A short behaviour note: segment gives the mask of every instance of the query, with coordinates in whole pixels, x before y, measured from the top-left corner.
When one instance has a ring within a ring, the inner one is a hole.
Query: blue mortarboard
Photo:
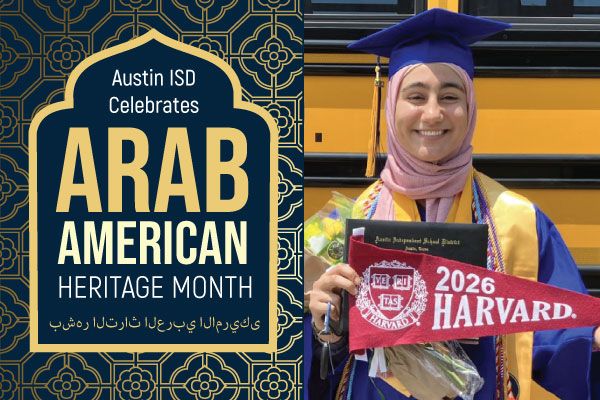
[[[510,27],[510,24],[483,18],[451,12],[443,9],[436,8],[421,13],[390,27],[352,43],[349,48],[389,58],[389,77],[405,66],[418,63],[446,62],[455,64],[461,67],[473,78],[474,70],[472,54],[469,45]]]

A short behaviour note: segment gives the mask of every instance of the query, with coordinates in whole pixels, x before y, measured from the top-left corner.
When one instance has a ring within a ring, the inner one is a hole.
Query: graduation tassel
[[[383,85],[380,75],[380,57],[377,57],[377,63],[375,67],[375,76],[371,120],[371,130],[369,140],[367,158],[367,164],[365,174],[366,177],[373,177],[375,173],[377,151],[379,143],[380,131],[380,113],[381,93]]]

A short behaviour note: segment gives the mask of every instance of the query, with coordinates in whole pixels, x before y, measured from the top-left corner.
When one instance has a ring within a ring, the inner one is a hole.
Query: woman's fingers
[[[324,327],[324,318],[329,307],[331,307],[330,317],[337,322],[340,318],[341,300],[340,294],[343,289],[353,295],[357,295],[357,287],[360,283],[360,277],[348,264],[337,264],[326,271],[318,280],[314,282],[312,290],[310,292],[310,299],[309,306],[316,328],[321,331]],[[327,340],[336,341],[340,338],[332,334],[327,336]]]
[[[312,291],[309,306],[315,322],[318,328],[322,329],[324,325],[324,317],[327,311],[329,302],[331,304],[331,318],[335,320],[339,320],[339,312],[341,301],[340,295],[330,292],[316,292]]]
[[[360,278],[352,268],[345,264],[338,264],[325,272],[313,285],[313,291],[322,291],[339,293],[341,290],[345,290],[355,296],[357,292],[357,286],[360,282]]]
[[[325,274],[337,274],[343,276],[347,279],[354,282],[355,285],[358,285],[360,282],[360,277],[353,268],[346,264],[337,264],[327,270]]]

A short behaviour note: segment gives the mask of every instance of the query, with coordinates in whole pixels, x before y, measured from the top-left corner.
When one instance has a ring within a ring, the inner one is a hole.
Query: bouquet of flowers
[[[332,197],[322,209],[305,221],[304,240],[304,247],[307,252],[322,258],[330,265],[341,262],[344,252],[345,220],[351,216],[352,210],[354,204],[353,200],[337,192],[333,192]]]
[[[327,268],[342,261],[344,250],[345,220],[351,216],[354,200],[347,197],[337,192],[333,192],[331,198],[322,209],[305,221],[304,226],[304,288],[304,307],[306,312],[308,308],[308,299],[314,281],[318,279]]]

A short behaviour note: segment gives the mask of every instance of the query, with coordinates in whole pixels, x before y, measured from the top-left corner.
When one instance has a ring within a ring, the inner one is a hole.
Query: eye
[[[452,94],[446,94],[442,96],[441,97],[441,101],[448,102],[453,102],[459,100],[459,96]]]
[[[420,102],[425,100],[425,96],[424,96],[420,94],[411,94],[407,96],[407,99],[412,102]]]

